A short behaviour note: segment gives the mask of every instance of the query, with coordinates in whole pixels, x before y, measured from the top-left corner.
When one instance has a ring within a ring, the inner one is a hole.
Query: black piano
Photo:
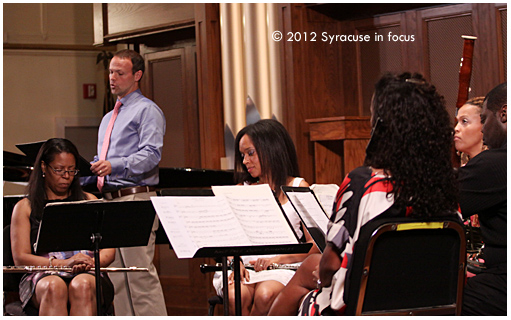
[[[209,188],[214,185],[234,185],[233,170],[220,170],[187,168],[159,168],[159,184],[156,186],[157,190],[173,188],[179,189],[198,188]],[[27,182],[32,171],[33,161],[26,156],[6,151],[4,151],[4,165],[3,169],[4,181],[17,182]],[[24,197],[20,195],[18,196],[4,196],[4,222],[3,226],[9,225],[13,208],[16,203]],[[160,229],[157,234],[157,243],[168,243],[168,240],[160,224]],[[92,193],[101,198],[101,196],[95,184],[84,186],[85,191]]]

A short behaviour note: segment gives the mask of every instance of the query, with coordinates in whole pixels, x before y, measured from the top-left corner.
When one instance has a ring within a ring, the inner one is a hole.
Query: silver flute
[[[58,267],[54,266],[50,267],[46,266],[3,266],[3,273],[28,273],[45,271],[66,272],[72,272],[73,268],[71,267]],[[102,267],[100,270],[102,272],[148,272],[148,268],[129,267],[125,268]],[[94,266],[88,271],[95,271]]]

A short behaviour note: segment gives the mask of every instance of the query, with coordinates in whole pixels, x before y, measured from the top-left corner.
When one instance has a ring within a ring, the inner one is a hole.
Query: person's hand
[[[249,261],[249,263],[254,265],[254,270],[257,272],[265,270],[267,270],[269,266],[273,264],[275,262],[274,259],[275,258],[258,258],[257,260],[253,261]]]
[[[317,283],[317,288],[320,288],[322,283],[320,279],[319,272],[319,264],[318,264],[315,269],[312,273],[313,281]]]
[[[248,271],[244,266],[242,262],[240,262],[240,276],[241,282],[246,282],[250,281],[250,275]],[[230,284],[234,283],[234,270],[229,276],[228,280],[228,284]]]
[[[78,253],[73,256],[65,260],[64,261],[64,265],[73,268],[72,273],[78,273],[85,272],[90,270],[94,264],[94,259],[87,255],[82,253]]]
[[[110,162],[105,160],[99,160],[91,165],[91,172],[98,176],[103,177],[112,173],[112,167]]]
[[[91,270],[92,266],[87,264],[76,264],[72,266],[72,273],[75,274],[86,272],[90,270]]]

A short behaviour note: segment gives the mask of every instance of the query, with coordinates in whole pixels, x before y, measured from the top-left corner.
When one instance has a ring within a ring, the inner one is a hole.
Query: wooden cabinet
[[[365,157],[365,148],[369,140],[371,127],[369,117],[347,117],[337,117],[313,119],[306,120],[310,127],[310,140],[314,142],[315,183],[332,183],[341,184],[346,174],[357,167],[362,165]]]
[[[93,8],[94,10],[94,45],[101,45],[111,42],[119,41],[142,36],[155,34],[184,28],[194,26],[195,22],[195,7],[193,3],[148,3],[144,4],[140,3],[95,3]]]

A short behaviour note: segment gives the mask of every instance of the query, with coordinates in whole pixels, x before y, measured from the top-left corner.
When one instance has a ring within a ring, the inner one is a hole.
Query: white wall
[[[15,144],[48,139],[57,135],[57,118],[63,117],[75,120],[95,118],[100,119],[102,115],[104,88],[103,64],[96,65],[97,51],[79,50],[80,46],[93,46],[93,19],[92,4],[76,4],[68,3],[38,4],[26,3],[24,4],[3,4],[4,32],[4,49],[6,44],[27,45],[37,45],[45,50],[3,49],[3,150],[20,153]],[[95,83],[97,88],[97,98],[92,100],[83,98],[82,85],[88,83]],[[89,138],[96,140],[96,135]]]

